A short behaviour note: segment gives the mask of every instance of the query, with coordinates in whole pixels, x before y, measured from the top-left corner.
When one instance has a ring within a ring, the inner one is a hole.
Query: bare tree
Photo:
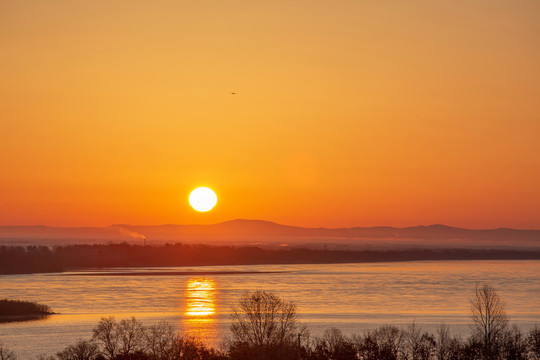
[[[374,330],[366,332],[364,336],[360,337],[355,337],[357,344],[357,348],[361,359],[366,360],[395,360],[402,359],[405,355],[404,346],[405,336],[403,331],[394,326],[386,325]]]
[[[312,351],[310,359],[318,360],[318,359],[341,360],[353,360],[357,359],[357,353],[354,341],[346,336],[337,328],[332,328],[324,331],[324,335],[320,338],[315,338],[315,346]]]
[[[512,325],[510,329],[506,331],[503,337],[503,346],[502,357],[506,360],[527,360],[527,344],[523,335],[516,325]]]
[[[241,297],[238,306],[234,308],[230,316],[232,321],[231,329],[232,337],[230,342],[229,352],[233,358],[273,359],[278,358],[284,359],[290,357],[297,345],[296,341],[298,334],[303,331],[298,326],[296,305],[282,299],[273,293],[257,290],[251,293],[247,292]]]
[[[420,355],[421,338],[422,338],[421,328],[417,325],[414,320],[408,327],[405,335],[405,339],[408,350],[409,355],[412,360],[418,360]]]
[[[531,329],[526,339],[527,346],[530,359],[536,360],[540,360],[540,327],[536,326],[532,329]]]
[[[111,360],[120,355],[124,357],[128,357],[135,353],[143,350],[145,345],[145,329],[142,323],[134,317],[117,322],[113,316],[105,318],[102,318],[98,324],[93,330],[93,337],[102,353],[107,359]]]
[[[505,309],[505,303],[494,288],[488,285],[484,285],[475,289],[475,293],[471,301],[471,308],[473,324],[472,327],[473,335],[481,342],[483,354],[486,360],[496,359],[501,345],[503,335],[508,325],[508,318]]]
[[[0,360],[16,360],[16,356],[14,352],[9,349],[0,341]]]
[[[114,317],[102,317],[98,324],[93,330],[93,338],[100,346],[102,354],[108,359],[111,360],[118,354],[119,350],[119,342],[118,325]]]
[[[436,335],[437,333],[436,348],[436,354],[437,360],[450,360],[450,347],[451,339],[449,333],[449,329],[448,325],[442,324],[437,328]]]
[[[161,322],[157,324],[150,326],[145,333],[146,349],[154,360],[171,360],[173,356],[176,343],[178,339],[175,328],[170,324],[165,322]]]
[[[74,345],[69,346],[60,352],[57,353],[58,358],[61,360],[92,360],[97,359],[98,355],[98,347],[96,343],[92,341],[80,340]]]
[[[120,354],[126,356],[143,350],[144,346],[145,334],[145,330],[143,324],[138,320],[134,316],[129,319],[125,319],[121,321],[118,325],[118,335],[120,347],[119,348]]]
[[[405,335],[406,342],[408,346],[408,358],[412,360],[427,360],[431,359],[435,352],[435,348],[436,344],[434,337],[426,332],[422,332],[421,327],[417,325],[414,320],[409,326]]]

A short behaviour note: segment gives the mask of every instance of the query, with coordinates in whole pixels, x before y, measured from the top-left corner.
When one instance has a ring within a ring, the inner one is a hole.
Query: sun
[[[189,202],[192,207],[197,211],[202,212],[206,212],[212,209],[216,205],[217,201],[217,197],[215,192],[211,189],[207,187],[198,187],[191,192],[189,196]]]

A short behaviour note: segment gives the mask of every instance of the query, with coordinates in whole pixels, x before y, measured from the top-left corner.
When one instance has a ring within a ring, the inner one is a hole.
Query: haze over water
[[[109,270],[80,272],[81,276],[69,276],[73,273],[0,276],[1,297],[38,301],[49,305],[59,314],[40,321],[0,324],[0,338],[23,358],[41,354],[52,354],[82,338],[90,338],[91,331],[101,316],[114,315],[120,318],[135,316],[147,324],[163,320],[174,322],[181,329],[200,338],[209,344],[218,346],[228,332],[230,311],[244,291],[258,289],[271,291],[297,304],[301,320],[307,324],[313,336],[320,335],[325,328],[336,327],[349,334],[386,324],[405,326],[414,320],[431,332],[442,322],[448,324],[453,332],[467,334],[469,322],[469,301],[476,284],[489,284],[498,289],[506,302],[511,321],[526,329],[540,322],[540,307],[538,300],[540,293],[540,261],[427,261],[359,264],[226,266],[179,268],[115,269],[110,272],[201,272],[224,271],[271,272],[275,273],[212,275],[188,275],[88,276],[89,273],[104,272]]]

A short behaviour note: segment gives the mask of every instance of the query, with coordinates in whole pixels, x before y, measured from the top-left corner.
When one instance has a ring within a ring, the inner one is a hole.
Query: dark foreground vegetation
[[[50,308],[46,305],[40,304],[33,302],[5,299],[0,299],[0,322],[13,321],[20,319],[26,319],[34,317],[38,317],[53,314]]]
[[[199,340],[177,332],[171,324],[161,323],[151,326],[145,326],[135,318],[116,321],[114,317],[102,318],[93,331],[91,339],[82,340],[60,351],[54,356],[42,356],[35,360],[300,360],[504,360],[540,360],[540,328],[536,327],[526,334],[521,333],[516,326],[509,326],[503,302],[496,291],[488,285],[476,288],[471,301],[471,336],[464,339],[450,334],[447,326],[441,325],[434,335],[424,331],[414,322],[405,330],[388,325],[358,335],[346,336],[337,328],[328,329],[321,337],[310,338],[307,329],[298,322],[296,306],[269,292],[259,291],[244,294],[231,316],[231,333],[221,349],[210,348]],[[0,343],[0,360],[16,360],[16,355]]]
[[[74,245],[54,247],[38,246],[0,246],[0,274],[13,274],[51,272],[59,272],[69,269],[113,267],[126,267],[222,265],[337,263],[431,260],[475,260],[540,259],[540,250],[485,250],[463,249],[420,249],[398,250],[366,250],[358,251],[336,250],[318,250],[302,248],[292,248],[277,250],[246,246],[221,246],[170,244],[155,246],[132,245],[125,243],[119,244],[93,245]]]

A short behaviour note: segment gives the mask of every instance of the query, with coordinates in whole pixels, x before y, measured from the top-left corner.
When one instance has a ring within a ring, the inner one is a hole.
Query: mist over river
[[[93,328],[102,316],[114,315],[119,319],[135,316],[146,324],[152,324],[163,320],[175,323],[179,329],[196,336],[210,345],[218,346],[228,333],[230,311],[244,291],[261,289],[273,292],[297,305],[301,320],[309,327],[312,336],[321,335],[325,329],[336,326],[348,334],[358,333],[387,323],[403,327],[415,320],[424,330],[433,331],[441,323],[448,324],[453,333],[468,334],[470,321],[470,299],[477,284],[488,284],[496,288],[505,301],[510,320],[525,331],[540,322],[540,260],[525,261],[436,261],[311,265],[279,265],[149,268],[129,268],[47,274],[15,275],[0,276],[0,298],[36,301],[50,306],[57,314],[41,320],[24,322],[0,323],[0,339],[23,360],[40,354],[51,355],[80,339],[90,338]]]

